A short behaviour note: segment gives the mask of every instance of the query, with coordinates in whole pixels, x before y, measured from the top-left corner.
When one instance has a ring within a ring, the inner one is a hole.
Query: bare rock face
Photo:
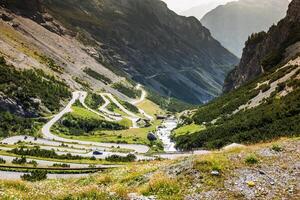
[[[0,0],[0,6],[19,15],[21,15],[29,18],[40,24],[42,26],[50,31],[55,33],[59,35],[62,35],[66,33],[65,29],[56,22],[54,20],[52,16],[45,12],[43,8],[40,0],[25,0],[27,1],[19,0]],[[8,15],[2,13],[1,18],[5,21],[11,21],[12,17]],[[16,28],[18,27],[18,24],[13,23],[12,26]]]
[[[2,93],[0,91],[0,111],[3,110],[4,110],[17,115],[19,116],[28,117],[37,117],[38,115],[38,113],[33,109],[24,109],[17,101],[10,98],[9,98]]]
[[[209,31],[195,18],[191,17],[190,18],[179,16],[167,8],[166,4],[158,0],[87,0],[83,1],[63,0],[44,0],[42,3],[45,10],[53,16],[56,20],[63,21],[65,26],[80,34],[85,33],[84,37],[89,36],[88,41],[94,41],[90,45],[95,47],[99,55],[98,60],[116,71],[120,72],[164,95],[169,95],[191,103],[198,103],[205,102],[217,96],[221,93],[225,76],[233,67],[238,61],[237,57],[224,48],[211,36]]]
[[[295,51],[288,53],[294,55],[287,55],[286,50],[289,47],[300,41],[300,0],[293,0],[290,4],[286,17],[280,21],[277,25],[272,26],[266,34],[262,32],[257,34],[253,34],[246,43],[241,60],[239,64],[227,77],[225,81],[224,90],[226,92],[237,88],[268,70],[285,62],[287,57],[291,58],[300,52]]]

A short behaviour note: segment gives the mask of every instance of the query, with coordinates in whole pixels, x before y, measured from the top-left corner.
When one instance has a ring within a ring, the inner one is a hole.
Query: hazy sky
[[[167,3],[169,8],[173,10],[178,13],[182,12],[183,11],[188,10],[188,9],[199,5],[203,5],[204,6],[212,3],[216,3],[216,5],[223,4],[227,3],[225,2],[235,1],[233,0],[162,0]]]

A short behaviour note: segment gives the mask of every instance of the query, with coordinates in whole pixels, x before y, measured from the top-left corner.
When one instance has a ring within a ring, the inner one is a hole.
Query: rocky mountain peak
[[[262,32],[260,33],[253,34],[249,37],[245,47],[243,53],[241,60],[239,64],[228,76],[225,81],[224,90],[229,91],[239,87],[245,83],[276,66],[280,66],[288,61],[299,53],[300,29],[300,15],[299,11],[300,5],[300,0],[293,0],[290,4],[287,13],[286,17],[280,21],[277,25],[272,26],[267,33]]]

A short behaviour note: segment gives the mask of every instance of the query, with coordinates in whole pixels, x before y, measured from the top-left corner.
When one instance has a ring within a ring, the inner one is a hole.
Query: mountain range
[[[199,19],[203,25],[209,29],[213,37],[220,41],[222,45],[237,56],[241,57],[245,42],[250,34],[257,32],[264,31],[268,30],[270,26],[277,23],[279,20],[283,18],[286,12],[289,2],[288,0],[241,0],[237,1],[230,2],[225,5],[221,5],[207,13],[203,18]]]
[[[202,103],[212,99],[220,94],[224,79],[226,75],[238,61],[238,59],[213,38],[205,27],[193,17],[190,18],[179,16],[167,8],[166,4],[158,0],[125,0],[121,1],[111,0],[96,1],[92,0],[83,1],[71,1],[45,0],[43,3],[44,9],[78,35],[79,34],[86,40],[91,41],[88,45],[93,46],[96,50],[95,58],[105,65],[111,66],[132,79],[148,87],[165,96],[171,95],[171,96],[190,103]]]
[[[252,34],[246,42],[246,47],[244,48],[243,55],[239,64],[228,76],[225,83],[225,89],[226,93],[206,105],[200,106],[198,109],[183,116],[182,129],[188,129],[197,125],[202,127],[192,133],[190,131],[185,134],[175,135],[174,138],[177,142],[178,147],[182,149],[205,148],[220,148],[229,144],[236,143],[241,143],[246,144],[272,140],[276,138],[299,136],[300,104],[300,31],[300,0],[295,0],[290,3],[286,16],[278,24],[271,27],[268,32],[261,32]]]

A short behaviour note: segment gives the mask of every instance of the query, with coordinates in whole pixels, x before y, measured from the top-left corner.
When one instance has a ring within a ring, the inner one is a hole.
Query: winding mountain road
[[[66,114],[72,111],[71,107],[76,101],[77,100],[84,97],[86,93],[81,91],[76,91],[72,93],[72,98],[65,108],[51,119],[50,121],[43,126],[42,131],[43,137],[49,140],[60,141],[60,142],[71,143],[76,143],[82,145],[91,145],[96,147],[94,148],[101,147],[106,147],[110,148],[113,147],[118,148],[131,149],[137,152],[138,153],[146,153],[149,149],[149,147],[145,145],[131,144],[126,144],[106,143],[91,142],[85,141],[75,140],[63,138],[58,136],[51,133],[51,127],[57,122]]]

